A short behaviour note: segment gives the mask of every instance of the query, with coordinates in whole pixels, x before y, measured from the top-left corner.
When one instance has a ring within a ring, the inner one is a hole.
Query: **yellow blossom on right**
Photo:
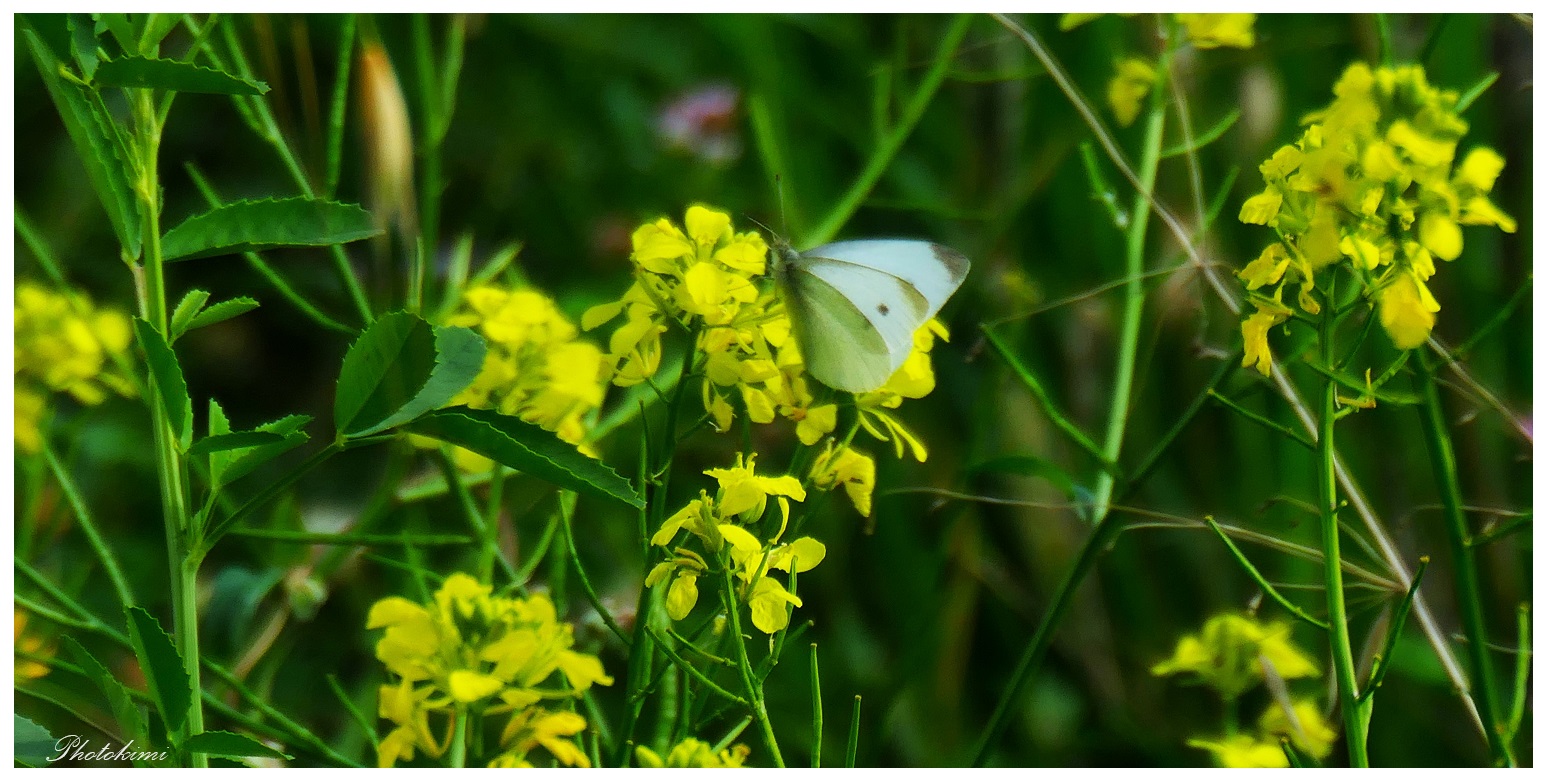
[[[1441,308],[1426,284],[1436,271],[1436,260],[1453,261],[1464,251],[1462,226],[1489,225],[1513,233],[1518,224],[1487,198],[1505,162],[1497,152],[1484,147],[1473,148],[1457,161],[1457,145],[1469,128],[1458,112],[1459,93],[1430,85],[1421,66],[1378,67],[1355,62],[1335,84],[1333,103],[1304,117],[1305,131],[1300,141],[1281,147],[1259,167],[1266,187],[1243,203],[1239,216],[1242,222],[1269,226],[1277,237],[1238,273],[1250,293],[1251,310],[1242,324],[1245,352],[1243,363],[1269,375],[1272,359],[1267,333],[1294,313],[1293,305],[1312,315],[1321,312],[1315,293],[1317,272],[1335,263],[1348,263],[1363,282],[1365,295],[1377,310],[1378,321],[1398,349],[1407,350],[1426,343]]]

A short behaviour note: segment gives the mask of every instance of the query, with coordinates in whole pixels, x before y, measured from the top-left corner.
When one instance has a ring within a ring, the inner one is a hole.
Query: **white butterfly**
[[[916,240],[881,239],[833,242],[799,254],[781,243],[773,247],[769,265],[793,327],[809,375],[831,387],[856,394],[881,388],[910,355],[915,331],[929,321],[966,278],[970,262],[963,254],[942,245]]]

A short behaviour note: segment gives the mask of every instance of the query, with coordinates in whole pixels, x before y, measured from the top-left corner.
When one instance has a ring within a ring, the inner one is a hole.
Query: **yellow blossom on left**
[[[15,440],[22,452],[33,453],[41,448],[43,434],[41,424],[48,412],[50,394],[64,392],[83,405],[97,405],[106,400],[109,392],[128,397],[135,396],[134,386],[120,365],[127,359],[132,334],[129,317],[113,309],[96,309],[84,295],[73,291],[58,292],[24,280],[16,285],[14,310]]]

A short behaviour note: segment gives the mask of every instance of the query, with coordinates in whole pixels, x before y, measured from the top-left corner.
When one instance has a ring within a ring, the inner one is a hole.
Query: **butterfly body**
[[[910,355],[916,330],[932,319],[968,274],[969,261],[963,254],[945,246],[917,240],[885,239],[834,242],[800,253],[780,244],[773,248],[770,263],[771,272],[785,305],[809,375],[838,390],[860,393],[880,388]]]

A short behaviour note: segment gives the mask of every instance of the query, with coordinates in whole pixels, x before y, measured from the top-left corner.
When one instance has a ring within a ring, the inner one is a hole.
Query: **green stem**
[[[807,234],[803,247],[813,247],[830,241],[857,210],[893,160],[916,125],[946,76],[957,49],[967,33],[972,17],[962,14],[956,16],[935,54],[929,70],[905,107],[893,129],[879,141],[863,170],[851,187],[816,229]]]
[[[722,598],[731,630],[731,637],[736,654],[735,660],[745,691],[747,700],[752,705],[752,714],[760,728],[762,738],[777,767],[785,767],[768,715],[761,685],[757,682],[749,660],[741,626],[740,607],[734,586],[731,571],[724,566],[722,573]]]
[[[206,551],[244,518],[281,494],[307,473],[337,453],[344,449],[343,441],[335,441],[298,466],[285,476],[269,485],[257,495],[241,506],[218,525],[211,529],[204,541]]]
[[[1373,703],[1360,700],[1349,630],[1341,561],[1340,538],[1341,530],[1337,520],[1338,498],[1335,469],[1334,425],[1336,418],[1335,401],[1338,383],[1328,375],[1324,384],[1319,410],[1318,450],[1318,470],[1324,581],[1330,628],[1328,638],[1337,680],[1337,698],[1345,728],[1350,762],[1353,767],[1368,767],[1367,746],[1368,718]],[[1323,364],[1329,368],[1335,360],[1335,333],[1334,302],[1328,301],[1323,313],[1320,339]]]
[[[200,691],[197,585],[198,568],[202,558],[197,552],[201,530],[194,529],[189,517],[185,481],[185,466],[172,433],[172,427],[153,391],[151,409],[168,556],[175,643],[194,691]],[[155,101],[152,89],[133,90],[132,108],[140,158],[137,168],[136,194],[142,205],[143,231],[143,258],[146,282],[141,307],[148,321],[165,337],[168,333],[168,315],[159,222],[161,188],[158,175],[158,155],[162,129],[156,119]],[[203,708],[200,699],[190,699],[185,725],[186,737],[203,732]],[[207,767],[205,755],[194,753],[187,758],[193,767]]]
[[[856,758],[860,735],[860,727],[862,696],[859,694],[854,696],[853,706],[848,736],[845,759],[845,768],[856,768]]]
[[[1126,254],[1124,275],[1127,280],[1118,354],[1106,432],[1100,456],[1103,463],[1118,464],[1126,429],[1142,325],[1144,294],[1142,284],[1148,220],[1162,147],[1165,116],[1163,89],[1153,91],[1152,106],[1148,116],[1143,145],[1143,156],[1138,170],[1139,184],[1126,234]],[[1116,485],[1116,476],[1107,470],[1097,477],[1095,488],[1095,517],[1102,520],[1107,517]],[[1158,72],[1167,71],[1173,51],[1172,41],[1159,56]]]
[[[93,518],[73,479],[60,463],[45,436],[42,440],[41,453],[75,513],[77,520],[91,547],[98,557],[107,573],[122,606],[126,607],[136,605],[131,588],[111,549],[101,535]]]
[[[817,643],[810,643],[810,678],[813,715],[812,730],[812,741],[813,749],[811,767],[818,768],[822,766],[821,761],[823,730],[823,714]]]
[[[1481,589],[1474,556],[1470,548],[1470,532],[1464,509],[1452,443],[1434,375],[1427,366],[1421,352],[1415,352],[1414,359],[1424,401],[1422,408],[1425,437],[1444,512],[1452,560],[1456,593],[1468,650],[1468,665],[1477,711],[1486,730],[1488,741],[1498,762],[1511,768],[1517,764],[1500,719],[1499,696],[1489,655]]]
[[[1001,736],[1012,713],[1012,704],[1016,701],[1048,650],[1058,623],[1064,616],[1085,576],[1097,561],[1099,554],[1105,550],[1123,528],[1119,515],[1106,515],[1095,526],[1058,588],[1056,595],[1010,676],[992,715],[973,748],[969,766],[984,766],[995,743]]]

